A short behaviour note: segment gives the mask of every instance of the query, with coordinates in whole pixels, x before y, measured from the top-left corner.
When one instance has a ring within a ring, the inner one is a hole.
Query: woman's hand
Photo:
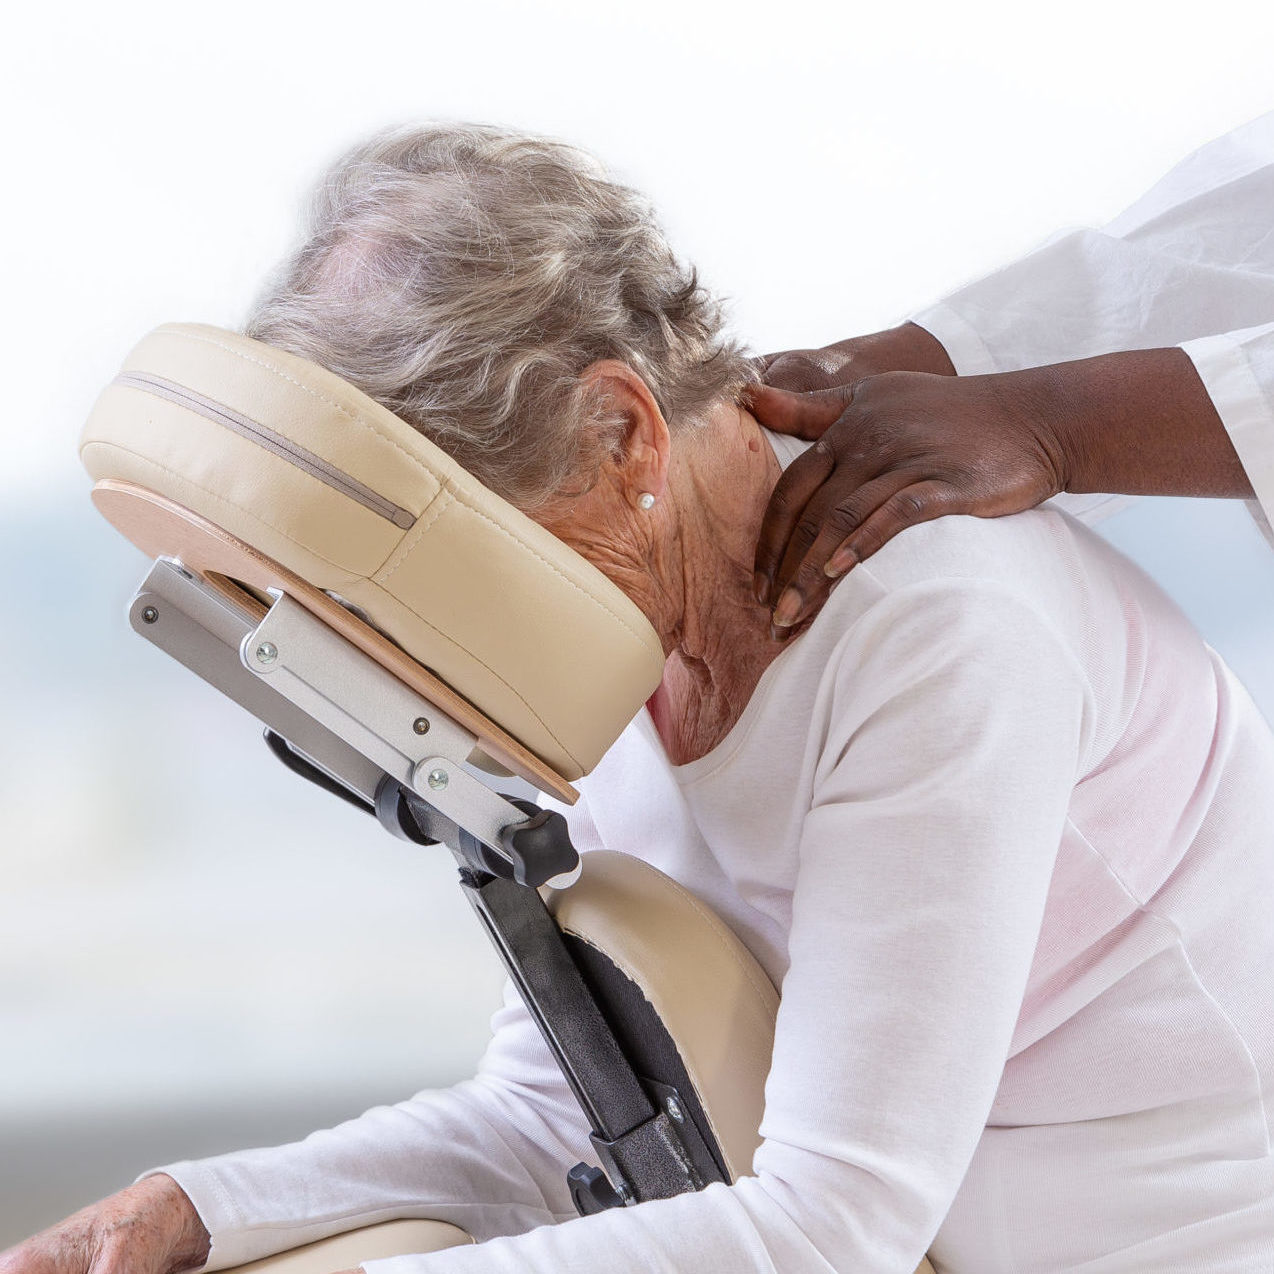
[[[954,375],[955,369],[942,344],[924,329],[912,323],[906,323],[894,328],[849,339],[819,348],[786,351],[763,356],[757,361],[765,383],[773,387],[801,393],[849,385],[868,376],[888,371],[915,371]]]
[[[1050,400],[1044,380],[1001,375],[962,377],[895,371],[867,377],[847,386],[796,395],[764,385],[752,391],[750,408],[761,423],[778,431],[818,441],[780,477],[763,521],[755,559],[757,600],[774,607],[774,624],[789,629],[819,607],[832,581],[868,557],[904,528],[951,512],[995,516],[1028,509],[1066,488],[1065,459],[1050,422]]]
[[[201,1265],[206,1261],[211,1240],[191,1201],[171,1177],[157,1173],[83,1210],[0,1254],[0,1274],[170,1274]]]

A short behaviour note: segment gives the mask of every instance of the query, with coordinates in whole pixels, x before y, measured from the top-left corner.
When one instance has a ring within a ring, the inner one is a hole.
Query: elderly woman
[[[1274,742],[1242,688],[1181,615],[1136,568],[1055,509],[992,522],[958,517],[909,529],[846,579],[814,621],[781,645],[752,589],[753,545],[765,502],[798,444],[765,433],[737,400],[750,376],[711,299],[675,261],[642,201],[570,148],[489,128],[432,127],[380,137],[345,159],[322,185],[311,235],[252,315],[250,334],[330,367],[402,416],[601,569],[645,611],[670,656],[661,688],[582,787],[585,799],[568,813],[576,843],[645,856],[720,910],[783,990],[756,1175],[694,1194],[573,1220],[562,1168],[587,1154],[586,1125],[526,1013],[510,998],[476,1080],[381,1109],[297,1144],[172,1165],[10,1253],[3,1274],[218,1269],[371,1221],[411,1215],[455,1221],[483,1241],[471,1248],[368,1264],[369,1274],[531,1271],[910,1271],[928,1248],[943,1271],[1268,1271],[1274,1261],[1274,1159],[1267,1099],[1274,1081]]]

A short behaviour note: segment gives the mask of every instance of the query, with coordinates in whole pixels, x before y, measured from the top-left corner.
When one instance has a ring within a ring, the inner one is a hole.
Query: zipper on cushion
[[[152,394],[194,411],[259,445],[403,529],[412,528],[417,518],[407,510],[396,505],[313,453],[275,432],[197,392],[164,378],[141,372],[121,372],[113,383]]]

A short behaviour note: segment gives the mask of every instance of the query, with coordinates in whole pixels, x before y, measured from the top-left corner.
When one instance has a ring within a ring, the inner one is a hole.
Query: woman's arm
[[[474,1247],[367,1264],[367,1274],[530,1274],[576,1268],[643,1274],[652,1268],[691,1269],[700,1274],[826,1274],[826,1269],[913,1269],[945,1215],[986,1121],[1020,1004],[1070,794],[1085,746],[1088,693],[1075,662],[1034,612],[999,588],[940,585],[910,588],[878,601],[848,630],[829,665],[836,691],[819,730],[822,757],[802,834],[790,952],[755,1176],[693,1194],[552,1225],[570,1214],[563,1169],[589,1153],[583,1120],[528,1018],[513,1002],[505,1010],[478,1082],[377,1111],[293,1145],[166,1168],[194,1201],[212,1240],[211,1269],[221,1268],[374,1221],[417,1215],[451,1221],[486,1241]]]
[[[700,1274],[825,1274],[829,1270],[911,1270],[919,1262],[950,1205],[988,1116],[1017,1018],[1072,789],[1085,747],[1088,692],[1074,661],[1048,627],[1022,603],[993,587],[908,588],[876,605],[847,633],[830,666],[836,689],[829,720],[814,723],[822,744],[813,803],[803,827],[791,944],[755,1176],[693,1194],[614,1211],[447,1253],[368,1263],[367,1274],[544,1274],[568,1268],[642,1274],[654,1268]]]
[[[494,1020],[494,1036],[475,1079],[445,1090],[428,1091],[400,1104],[372,1109],[360,1117],[292,1144],[169,1165],[157,1170],[173,1178],[192,1201],[212,1241],[207,1270],[222,1269],[358,1227],[398,1218],[420,1217],[452,1222],[480,1240],[574,1216],[564,1175],[571,1165],[592,1155],[584,1119],[556,1065],[514,991]]]
[[[0,1254],[0,1274],[173,1274],[202,1266],[208,1256],[209,1236],[189,1198],[169,1176],[155,1174],[78,1212]]]

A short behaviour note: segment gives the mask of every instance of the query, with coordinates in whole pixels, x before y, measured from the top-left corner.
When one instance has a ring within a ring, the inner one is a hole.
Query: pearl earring
[[[656,502],[656,497],[652,493],[646,492],[639,495],[638,504],[640,508],[647,511],[651,509]]]

